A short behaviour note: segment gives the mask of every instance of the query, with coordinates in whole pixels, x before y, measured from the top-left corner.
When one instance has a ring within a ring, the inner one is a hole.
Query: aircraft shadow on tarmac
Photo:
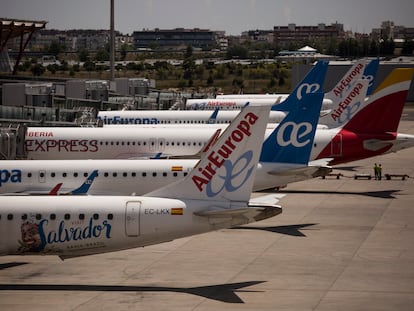
[[[0,264],[0,271],[5,269],[12,268],[14,267],[24,265],[29,263],[27,262],[7,262],[9,263],[4,263]]]
[[[224,284],[186,288],[174,287],[150,286],[139,286],[103,285],[81,285],[47,284],[0,284],[0,290],[5,291],[73,291],[92,292],[96,291],[109,292],[171,292],[191,294],[209,299],[227,303],[245,303],[235,292],[260,292],[262,291],[246,290],[244,288],[263,283],[265,281],[250,281],[248,282],[244,282]]]
[[[307,228],[313,226],[317,225],[317,223],[309,223],[305,224],[285,225],[281,226],[261,227],[247,226],[243,226],[232,228],[235,229],[260,230],[263,231],[271,232],[286,235],[298,237],[306,237],[306,235],[301,231],[303,230],[315,230],[311,228],[309,229]]]
[[[343,191],[330,191],[332,190],[324,191],[315,191],[309,190],[311,191],[293,190],[287,190],[283,189],[280,193],[292,194],[296,193],[303,194],[330,194],[351,195],[357,195],[373,197],[378,198],[390,199],[394,199],[395,198],[394,194],[395,194],[401,190],[389,190],[375,191],[359,192],[355,192],[349,191],[351,192]]]

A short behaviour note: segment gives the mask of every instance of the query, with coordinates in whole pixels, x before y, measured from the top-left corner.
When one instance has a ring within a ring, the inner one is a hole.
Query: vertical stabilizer
[[[146,194],[146,196],[164,197],[191,200],[237,201],[249,201],[253,185],[257,165],[261,150],[264,134],[269,117],[270,106],[247,106],[242,110],[226,129],[209,151],[202,156],[200,160],[191,172],[183,179],[169,185]]]
[[[312,93],[321,92],[323,88],[323,85],[328,67],[329,63],[328,61],[318,61],[317,63],[308,73],[303,79],[295,88],[290,94],[286,100],[279,104],[272,105],[272,111],[283,111],[287,112],[296,109],[296,101],[301,100],[305,93]]]
[[[374,133],[397,132],[401,116],[406,100],[414,72],[414,68],[396,68],[386,78],[375,91],[373,95],[364,103],[364,107],[358,110],[344,127],[344,129],[355,132],[364,133]]]
[[[282,121],[268,137],[263,144],[260,162],[278,162],[297,164],[307,164],[309,160],[318,121],[324,93],[318,92],[316,93],[306,93],[299,99],[298,97],[296,103],[292,103],[292,109]]]

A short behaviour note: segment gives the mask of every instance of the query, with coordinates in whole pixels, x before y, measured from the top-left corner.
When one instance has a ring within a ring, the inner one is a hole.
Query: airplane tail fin
[[[414,72],[414,68],[396,68],[391,72],[375,91],[373,95],[364,103],[362,108],[359,109],[343,128],[352,131],[369,133],[386,132],[397,132],[401,116],[410,86]]]
[[[360,59],[353,65],[337,83],[332,90],[326,93],[325,97],[333,100],[334,104],[341,100],[343,91],[347,90],[351,86],[358,80],[362,78],[364,70],[366,67],[366,59]]]
[[[367,89],[366,96],[370,96],[373,94],[374,88],[374,84],[378,69],[379,65],[379,58],[378,58],[371,60],[369,64],[366,67],[362,78],[368,80],[369,82],[368,91]]]
[[[292,109],[282,121],[268,137],[263,144],[262,151],[260,158],[260,162],[277,162],[297,164],[307,164],[309,160],[312,148],[324,94],[323,92],[318,92],[314,93],[305,93],[302,97],[297,99],[297,103],[292,103]]]
[[[372,94],[374,84],[377,72],[379,65],[379,59],[377,58],[372,60],[367,64],[367,59],[362,59],[356,62],[346,73],[343,77],[335,86],[331,91],[326,93],[325,97],[333,100],[333,105],[336,105],[343,100],[342,99],[346,97],[343,93],[345,90],[345,92],[351,88],[361,79],[365,79],[369,81],[369,85],[367,90],[364,95],[369,96]]]
[[[269,118],[270,106],[249,106],[244,108],[230,124],[212,147],[202,156],[200,160],[191,172],[183,179],[171,184],[146,194],[145,196],[150,196],[174,198],[193,200],[203,200],[227,202],[237,201],[241,202],[245,202],[249,201],[251,193],[266,126]]]
[[[368,79],[361,79],[354,83],[354,85],[343,92],[340,100],[335,100],[335,102],[329,110],[324,110],[319,119],[319,124],[323,125],[329,128],[334,128],[343,127],[351,118],[353,114],[357,111],[364,105],[365,101],[366,94],[370,83]]]
[[[87,194],[96,176],[97,178],[98,174],[98,170],[94,170],[87,178],[83,184],[78,188],[73,190],[66,194],[75,195],[82,195]]]
[[[273,105],[271,110],[276,111],[285,111],[287,112],[296,109],[296,101],[301,99],[305,93],[313,93],[322,91],[325,78],[328,67],[329,61],[318,61],[317,63],[308,73],[303,79],[295,88],[290,94],[286,100],[279,104]]]

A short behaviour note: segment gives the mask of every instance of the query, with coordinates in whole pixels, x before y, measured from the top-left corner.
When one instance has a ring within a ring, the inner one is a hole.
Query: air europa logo
[[[363,87],[362,83],[357,83],[353,90],[351,91],[345,99],[338,104],[338,108],[334,110],[331,114],[332,120],[336,121],[340,118],[342,114],[352,102],[355,97],[359,96],[360,92]]]
[[[340,84],[333,90],[335,96],[339,96],[344,90],[352,81],[353,79],[361,73],[361,71],[364,67],[364,65],[360,63],[356,67],[348,76],[341,80]]]
[[[203,167],[199,167],[198,170],[201,175],[194,175],[192,179],[195,185],[196,185],[200,192],[203,191],[204,186],[208,184],[216,173],[217,169],[223,166],[225,162],[230,156],[236,148],[239,143],[243,141],[246,137],[251,136],[250,126],[256,123],[258,116],[253,113],[249,113],[243,118],[246,119],[241,121],[224,142],[217,150],[217,152],[211,151],[207,158],[208,158],[207,164]]]
[[[278,145],[285,147],[291,144],[292,145],[298,148],[303,147],[309,143],[310,138],[303,140],[306,136],[312,132],[312,125],[308,122],[304,122],[297,124],[291,121],[281,124],[276,138]]]
[[[315,93],[316,92],[320,89],[320,85],[316,83],[311,84],[305,83],[298,87],[296,96],[300,101],[302,98],[303,94]]]

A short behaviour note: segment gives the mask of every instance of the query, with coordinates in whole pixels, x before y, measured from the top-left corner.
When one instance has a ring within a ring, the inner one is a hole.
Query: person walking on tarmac
[[[379,171],[379,165],[378,167],[377,163],[375,163],[373,168],[374,170],[374,174],[375,180],[378,180],[379,174],[378,175]]]
[[[382,178],[382,168],[381,164],[379,164],[377,169],[378,175],[378,180],[381,180]]]

